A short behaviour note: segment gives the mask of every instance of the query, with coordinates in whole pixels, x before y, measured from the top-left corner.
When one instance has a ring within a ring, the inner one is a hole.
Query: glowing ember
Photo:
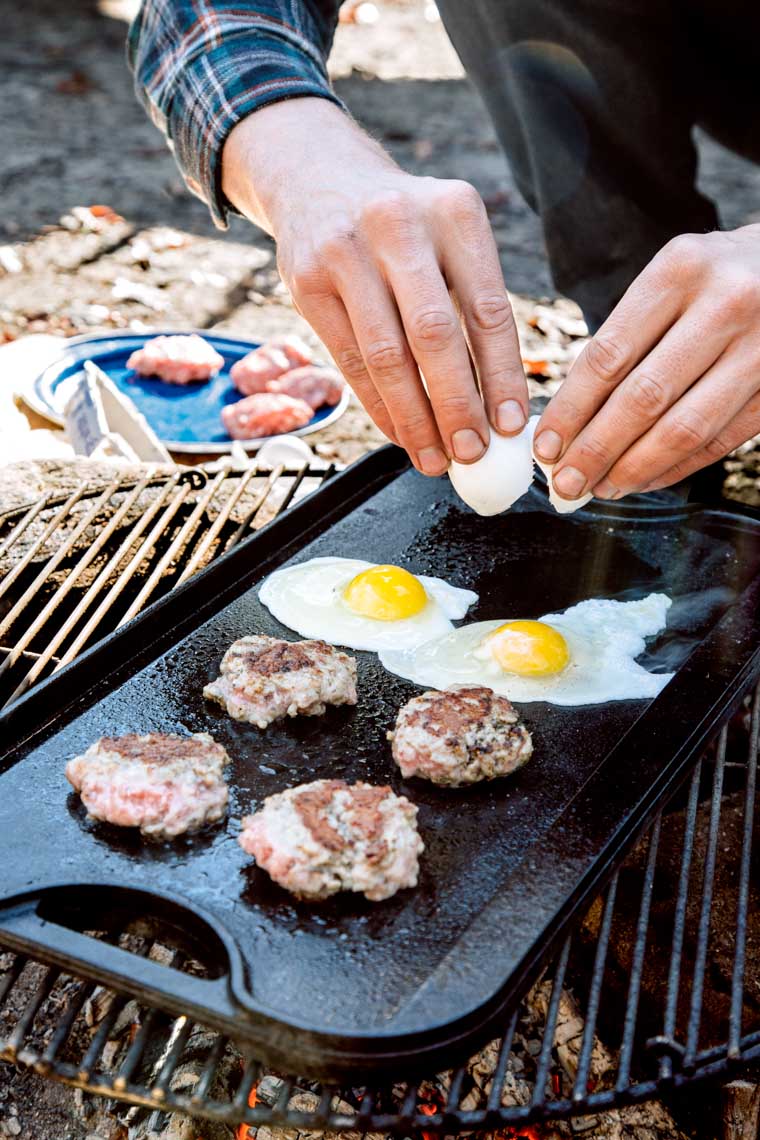
[[[543,1133],[535,1126],[525,1125],[515,1129],[511,1127],[491,1133],[493,1140],[543,1140]]]
[[[440,1112],[442,1105],[434,1103],[420,1103],[419,1108],[420,1112],[427,1116],[433,1116]],[[423,1140],[437,1140],[437,1134],[424,1131],[422,1133]]]
[[[255,1132],[248,1124],[240,1124],[236,1131],[235,1140],[254,1140]],[[248,1096],[248,1106],[252,1108],[256,1106],[257,1102],[257,1084],[254,1084]]]

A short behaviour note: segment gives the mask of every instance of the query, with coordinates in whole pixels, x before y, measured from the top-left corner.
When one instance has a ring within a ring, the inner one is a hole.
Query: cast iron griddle
[[[688,507],[596,506],[571,517],[558,517],[537,488],[506,515],[483,520],[462,507],[446,480],[428,480],[409,470],[394,448],[364,460],[85,657],[25,699],[0,722],[10,749],[0,780],[0,898],[11,901],[0,914],[0,941],[88,973],[177,1012],[188,1012],[249,1042],[269,1063],[325,1076],[445,1061],[489,1030],[568,920],[598,886],[612,857],[632,838],[757,667],[760,522],[749,513]],[[385,733],[416,686],[385,673],[372,653],[359,653],[360,705],[258,729],[237,723],[201,696],[227,645],[251,631],[293,637],[258,604],[256,585],[273,566],[320,555],[341,555],[402,565],[477,590],[481,599],[467,620],[539,616],[591,597],[633,598],[660,589],[674,598],[668,630],[647,652],[651,667],[680,672],[657,700],[577,708],[532,704],[522,707],[536,747],[531,763],[512,778],[465,790],[439,790],[421,781],[404,782],[393,765]],[[239,819],[271,793],[324,775],[388,783],[417,802],[425,850],[419,887],[378,905],[343,895],[321,904],[297,903],[255,867],[236,842]],[[233,756],[229,820],[199,837],[156,847],[123,830],[90,822],[64,778],[64,763],[101,735],[152,731],[211,732]],[[219,976],[208,982],[136,957],[84,935],[113,907],[159,914],[192,937]]]

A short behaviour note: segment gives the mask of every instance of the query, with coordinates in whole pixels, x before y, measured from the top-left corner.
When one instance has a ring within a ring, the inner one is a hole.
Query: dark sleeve
[[[229,206],[221,191],[221,151],[231,128],[249,113],[269,103],[302,95],[320,96],[342,105],[331,89],[325,66],[338,17],[339,0],[145,0],[129,31],[128,54],[138,93],[155,125],[164,132],[189,188],[206,202],[218,227],[226,229]]]

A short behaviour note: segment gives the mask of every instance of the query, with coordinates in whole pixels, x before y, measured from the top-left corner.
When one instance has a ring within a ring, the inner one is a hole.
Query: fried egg
[[[263,582],[258,597],[275,618],[304,637],[352,648],[376,651],[383,649],[413,649],[452,630],[452,619],[462,619],[479,596],[471,591],[453,586],[441,579],[415,575],[401,567],[338,557],[321,557],[275,571]]]
[[[645,650],[645,640],[664,629],[671,601],[665,594],[651,594],[637,601],[586,600],[560,613],[547,615],[537,620],[486,621],[463,626],[414,649],[393,648],[381,650],[380,661],[387,670],[427,688],[444,689],[454,685],[484,685],[516,702],[542,701],[563,706],[595,704],[618,700],[651,698],[658,695],[674,674],[668,673],[652,674],[634,660]]]

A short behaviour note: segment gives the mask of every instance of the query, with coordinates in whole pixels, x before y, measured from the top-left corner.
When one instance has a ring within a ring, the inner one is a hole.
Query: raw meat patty
[[[312,365],[293,369],[268,384],[268,391],[280,392],[308,403],[315,411],[323,405],[333,406],[339,402],[344,388],[343,379],[335,369]]]
[[[389,733],[393,755],[404,777],[419,776],[441,785],[458,786],[506,775],[516,770],[529,760],[533,750],[530,732],[518,721],[518,716],[510,702],[487,687],[456,686],[444,691],[429,691],[411,699],[399,712],[394,732]]]
[[[313,417],[314,413],[312,407],[304,401],[279,393],[263,392],[255,394],[223,407],[221,413],[223,427],[231,438],[244,440],[287,433],[308,423]]]
[[[355,659],[322,641],[308,640],[293,643],[261,635],[249,635],[234,642],[224,655],[221,664],[221,676],[204,688],[204,696],[222,704],[234,719],[246,721],[263,729],[271,722],[286,716],[324,714],[327,705],[357,704]]]
[[[268,341],[256,348],[234,364],[230,373],[233,382],[239,391],[245,395],[266,391],[269,382],[275,380],[289,370],[311,363],[311,357],[307,346],[296,337]]]
[[[189,335],[159,336],[149,341],[141,348],[132,353],[127,362],[127,367],[133,369],[143,376],[155,376],[169,383],[181,385],[196,381],[205,381],[218,372],[224,363],[223,357],[201,337],[196,334]]]
[[[277,883],[302,898],[323,899],[343,889],[363,894],[373,902],[388,898],[403,888],[415,886],[418,878],[418,856],[425,847],[416,828],[417,808],[404,797],[395,795],[389,787],[377,787],[362,782],[350,786],[343,780],[319,780],[268,797],[259,811],[243,819],[239,843]]]
[[[66,776],[80,796],[91,818],[126,827],[139,827],[143,835],[155,839],[169,839],[220,820],[225,814],[229,794],[222,772],[229,759],[225,749],[208,734],[200,733],[189,736],[155,733],[140,735],[132,733],[118,738],[103,737],[90,746],[85,753],[72,759],[66,766]]]

